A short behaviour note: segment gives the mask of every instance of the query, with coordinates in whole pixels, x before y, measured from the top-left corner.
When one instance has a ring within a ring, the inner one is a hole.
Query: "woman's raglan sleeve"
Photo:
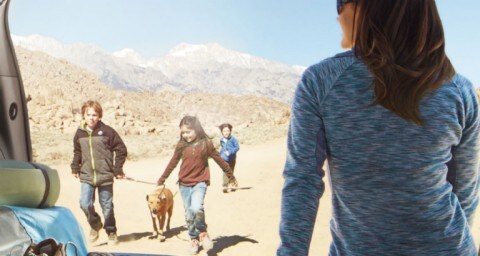
[[[318,80],[315,75],[311,67],[304,74],[296,89],[291,111],[291,119],[288,134],[286,163],[283,171],[284,183],[281,200],[281,211],[280,234],[281,243],[277,251],[277,255],[308,255],[309,248],[320,200],[325,188],[323,178],[325,173],[322,168],[326,157],[326,145],[323,121],[319,111],[320,105]]]
[[[480,143],[479,139],[480,133],[480,121],[478,99],[473,87],[469,82],[465,80],[468,86],[464,86],[460,89],[463,93],[463,108],[464,126],[460,143],[456,147],[452,148],[452,159],[449,165],[449,172],[454,172],[453,191],[457,196],[464,211],[469,223],[472,225],[474,213],[478,203],[479,176],[480,160]]]

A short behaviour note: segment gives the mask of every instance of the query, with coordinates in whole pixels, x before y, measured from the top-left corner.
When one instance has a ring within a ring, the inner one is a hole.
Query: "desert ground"
[[[211,184],[207,191],[205,202],[206,218],[209,233],[214,243],[214,247],[208,253],[200,250],[199,255],[229,255],[233,256],[250,255],[274,255],[279,242],[278,230],[280,211],[280,199],[283,180],[281,175],[286,153],[286,139],[282,138],[258,145],[242,145],[238,157],[235,174],[239,182],[239,190],[224,194],[221,185],[222,171],[213,161],[210,162],[211,170]],[[146,195],[155,189],[154,185],[124,180],[116,180],[114,187],[114,203],[120,244],[113,246],[107,246],[107,235],[103,232],[95,243],[87,243],[89,252],[108,252],[162,255],[185,255],[188,244],[188,236],[184,223],[184,212],[181,197],[178,193],[174,196],[175,203],[170,232],[166,233],[166,241],[162,242],[148,238],[152,231],[152,224],[146,201]],[[86,235],[89,231],[89,227],[78,203],[80,189],[79,182],[70,173],[70,166],[66,163],[53,166],[59,172],[61,180],[61,191],[57,205],[69,208],[82,226]],[[327,255],[330,242],[329,223],[331,209],[330,204],[331,193],[328,184],[328,178],[325,178],[327,189],[321,201],[309,255]],[[135,161],[127,161],[124,169],[127,176],[143,181],[154,182],[158,179],[169,160],[168,157]],[[176,169],[165,183],[174,193],[178,191],[176,184],[178,169]],[[479,230],[478,213],[473,231],[478,244]],[[101,211],[97,202],[96,209]]]

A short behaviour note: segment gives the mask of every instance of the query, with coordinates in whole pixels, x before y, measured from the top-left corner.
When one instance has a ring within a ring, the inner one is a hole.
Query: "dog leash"
[[[164,190],[166,186],[164,185],[166,184],[158,185],[157,184],[157,183],[145,181],[132,178],[133,177],[124,176],[122,179],[139,183],[147,184],[151,185],[155,185],[159,187],[162,186],[163,186],[162,191],[161,189],[160,194],[163,193]],[[174,198],[176,194],[177,194],[179,190],[177,189],[173,195]]]
[[[139,183],[147,184],[152,185],[157,185],[157,183],[145,181],[132,178],[133,177],[124,176],[123,179],[130,181],[136,182]]]
[[[166,187],[165,184],[161,184],[163,185],[159,185],[163,187],[159,194],[160,195],[163,193]]]

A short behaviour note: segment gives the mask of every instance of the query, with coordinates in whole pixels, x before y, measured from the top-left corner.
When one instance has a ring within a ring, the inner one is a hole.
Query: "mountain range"
[[[170,90],[188,93],[195,92],[215,93],[241,96],[246,95],[260,96],[273,99],[287,103],[291,102],[296,84],[305,68],[300,66],[290,66],[277,62],[227,49],[216,43],[197,45],[182,43],[173,48],[164,56],[160,58],[145,58],[133,49],[124,49],[116,52],[110,53],[94,45],[85,43],[63,44],[52,38],[38,35],[24,36],[11,35],[14,44],[31,51],[40,51],[59,59],[63,59],[75,65],[85,69],[98,76],[101,81],[114,89],[119,89],[135,91],[149,91]]]
[[[31,51],[16,45],[15,50],[28,103],[27,104],[34,160],[42,163],[65,162],[71,161],[71,140],[82,119],[80,107],[87,100],[98,100],[104,109],[102,121],[115,128],[122,137],[129,148],[129,160],[132,160],[170,154],[179,138],[178,122],[184,115],[193,115],[198,117],[208,135],[217,143],[219,134],[218,125],[227,121],[234,126],[234,133],[241,144],[256,144],[273,139],[285,137],[290,114],[289,104],[266,97],[250,95],[236,95],[202,92],[183,92],[179,90],[136,91],[115,89],[101,81],[97,74],[73,64],[65,59],[60,59],[39,51]]]

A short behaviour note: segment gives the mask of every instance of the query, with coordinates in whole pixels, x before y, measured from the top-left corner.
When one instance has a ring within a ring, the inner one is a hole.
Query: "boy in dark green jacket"
[[[114,215],[113,202],[113,177],[120,179],[124,177],[123,166],[127,156],[127,148],[118,133],[111,127],[101,122],[103,111],[101,105],[95,101],[87,101],[82,107],[82,112],[84,119],[78,128],[73,139],[74,147],[74,157],[71,165],[72,173],[75,178],[79,178],[81,183],[81,190],[80,207],[84,212],[91,227],[89,238],[89,242],[95,242],[99,236],[99,231],[103,226],[108,236],[108,245],[114,245],[118,243],[116,223]],[[95,193],[96,188],[98,191],[99,202],[103,212],[105,221],[104,226],[99,215],[94,209]]]

